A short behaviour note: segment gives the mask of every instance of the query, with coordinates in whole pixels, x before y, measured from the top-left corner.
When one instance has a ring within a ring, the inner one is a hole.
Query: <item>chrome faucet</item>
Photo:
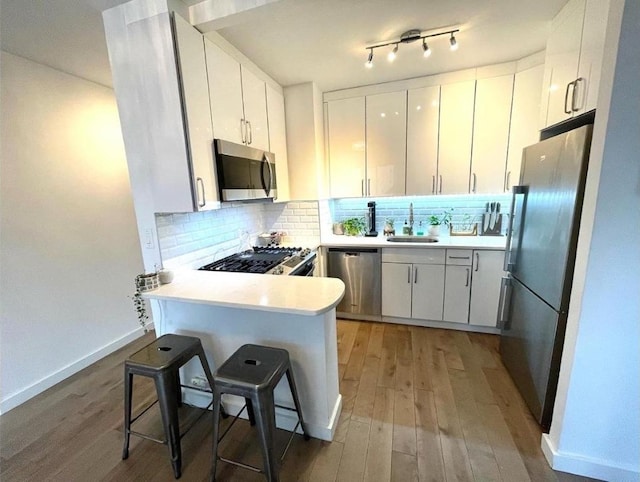
[[[414,215],[413,210],[413,203],[410,203],[409,212],[409,225],[410,235],[413,235]]]

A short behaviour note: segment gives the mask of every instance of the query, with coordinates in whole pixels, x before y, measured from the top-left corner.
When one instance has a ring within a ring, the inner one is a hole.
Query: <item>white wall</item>
[[[636,42],[640,35],[640,3],[636,0],[611,0],[611,9],[597,114],[595,126],[570,310],[556,403],[550,433],[543,438],[542,446],[547,458],[555,469],[617,482],[640,480],[640,164],[640,61]]]
[[[139,335],[137,320],[129,295],[133,292],[135,275],[143,270],[119,121],[113,92],[107,88],[10,54],[2,52],[1,93],[1,229],[0,233],[1,377],[1,410],[5,412]]]

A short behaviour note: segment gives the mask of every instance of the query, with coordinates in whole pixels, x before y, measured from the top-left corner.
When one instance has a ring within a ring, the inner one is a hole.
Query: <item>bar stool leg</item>
[[[176,397],[176,402],[178,407],[182,407],[182,397],[181,382],[179,369],[178,368],[175,372],[174,380]]]
[[[210,478],[211,482],[215,482],[216,471],[218,458],[217,454],[219,442],[219,424],[221,412],[221,403],[213,403],[213,417],[212,452],[213,456],[211,472]],[[222,394],[214,387],[212,391],[214,398],[220,400]]]
[[[298,396],[297,388],[296,388],[290,364],[286,371],[287,380],[289,384],[292,396],[297,413],[299,419],[305,440],[309,440],[310,437],[307,431],[306,423],[304,421]]]
[[[265,475],[266,475],[269,482],[278,482],[279,478],[279,463],[278,458],[275,453],[275,407],[271,392],[267,393],[258,393],[256,398],[252,401],[257,409],[255,412],[258,430],[262,448]]]
[[[132,387],[133,379],[133,375],[125,365],[124,402],[124,443],[122,457],[123,461],[127,459],[129,455],[130,429],[131,423]]]
[[[210,387],[213,399],[212,398],[214,407],[217,404],[221,406],[221,414],[223,418],[227,418],[228,415],[222,404],[221,398],[217,398],[218,402],[215,402],[216,398],[214,395],[214,378],[207,361],[204,352],[201,347],[198,351],[197,355],[199,359]]]
[[[155,377],[157,391],[164,429],[167,438],[167,442],[174,474],[176,479],[180,478],[181,474],[181,447],[179,426],[178,409],[175,394],[175,373],[164,372]]]
[[[247,407],[248,418],[250,423],[250,426],[255,426],[256,422],[256,421],[253,404],[251,399],[249,398],[245,398],[245,400]]]

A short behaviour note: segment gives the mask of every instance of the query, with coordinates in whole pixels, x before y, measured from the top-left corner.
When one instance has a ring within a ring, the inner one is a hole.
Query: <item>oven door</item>
[[[221,201],[232,201],[266,199],[277,199],[277,189],[275,163],[275,154],[222,140],[216,139],[214,143],[214,150]]]
[[[315,258],[306,262],[301,266],[294,271],[293,271],[288,275],[292,276],[303,276],[307,277],[314,276],[315,268]]]

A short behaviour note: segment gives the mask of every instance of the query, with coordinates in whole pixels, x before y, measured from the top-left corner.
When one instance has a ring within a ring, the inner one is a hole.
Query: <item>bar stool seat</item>
[[[171,334],[167,334],[158,338],[125,360],[124,369],[125,378],[124,435],[123,460],[128,458],[130,434],[156,442],[168,445],[175,479],[181,477],[181,439],[198,420],[207,412],[205,411],[180,435],[178,408],[182,403],[182,387],[210,393],[212,391],[180,384],[179,369],[194,357],[198,357],[210,386],[214,383],[212,374],[205,356],[200,339],[195,337]],[[154,379],[158,399],[132,419],[133,375],[150,377]],[[159,402],[165,436],[165,440],[159,440],[147,435],[131,430],[131,425],[155,404]],[[212,406],[215,396],[207,408]],[[222,415],[227,416],[223,410]]]
[[[303,417],[293,376],[288,352],[284,349],[248,344],[241,347],[219,367],[214,376],[214,398],[219,399],[223,393],[244,397],[246,401],[245,405],[222,435],[219,438],[219,405],[214,406],[213,457],[211,480],[215,481],[216,470],[218,459],[251,470],[266,474],[268,481],[278,481],[279,467],[289,447],[298,427],[301,425],[305,440],[310,439]],[[229,431],[240,415],[247,408],[251,425],[257,424],[264,466],[262,469],[218,456],[218,444]],[[281,408],[297,412],[298,421],[281,456],[277,457],[274,450],[276,425],[275,420],[275,407]],[[290,387],[295,408],[276,405],[274,399],[274,390],[285,374]]]

